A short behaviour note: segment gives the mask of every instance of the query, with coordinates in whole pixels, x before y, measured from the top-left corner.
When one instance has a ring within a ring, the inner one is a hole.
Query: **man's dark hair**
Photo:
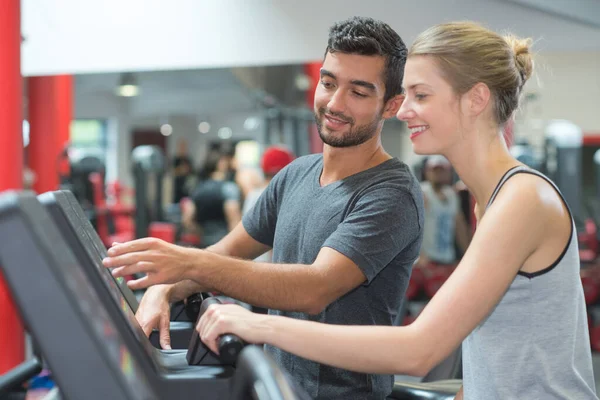
[[[338,52],[342,53],[372,56],[376,55],[385,57],[385,67],[384,74],[385,90],[384,103],[393,97],[402,93],[402,83],[407,55],[407,48],[399,35],[386,23],[365,17],[354,17],[337,23],[330,28],[328,44],[325,54]]]

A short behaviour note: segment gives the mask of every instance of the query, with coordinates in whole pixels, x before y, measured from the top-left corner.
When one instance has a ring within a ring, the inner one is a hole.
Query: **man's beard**
[[[339,113],[335,113],[330,111],[326,112],[326,108],[320,107],[318,113],[315,113],[315,120],[321,140],[326,144],[330,146],[339,148],[357,146],[364,143],[375,136],[379,124],[381,120],[381,114],[379,115],[369,123],[364,125],[354,126],[354,120]],[[333,117],[348,123],[350,130],[339,137],[334,134],[329,134],[325,133],[322,121],[325,117],[325,113]]]

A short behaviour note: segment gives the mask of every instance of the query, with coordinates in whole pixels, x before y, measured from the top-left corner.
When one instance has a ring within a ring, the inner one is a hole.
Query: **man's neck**
[[[379,139],[379,134],[376,137],[360,145],[356,146],[341,148],[336,148],[326,145],[324,146],[323,157],[323,170],[320,179],[321,186],[325,186],[329,184],[374,167],[392,158],[383,148]]]

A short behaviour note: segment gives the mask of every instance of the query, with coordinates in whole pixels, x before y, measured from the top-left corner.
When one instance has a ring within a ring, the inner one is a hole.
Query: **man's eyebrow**
[[[352,79],[351,84],[363,87],[371,91],[376,91],[376,86],[372,83],[366,81],[360,80],[353,80]]]
[[[352,80],[349,82],[353,85],[360,86],[370,91],[375,92],[376,88],[375,84],[372,83],[367,81],[361,80]],[[326,76],[331,78],[335,80],[336,78],[335,74],[328,70],[321,68],[320,73],[321,77]]]
[[[331,72],[327,70],[322,68],[320,71],[321,76],[327,76],[333,78],[331,79],[336,79],[336,76]]]

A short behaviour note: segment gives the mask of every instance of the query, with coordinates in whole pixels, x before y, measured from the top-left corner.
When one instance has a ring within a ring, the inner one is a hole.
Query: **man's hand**
[[[261,343],[262,335],[267,328],[266,323],[269,317],[268,315],[253,313],[238,305],[218,305],[212,304],[205,312],[198,323],[196,329],[200,335],[201,340],[214,352],[218,355],[218,337],[224,334],[235,334],[247,343]]]
[[[154,328],[159,328],[159,340],[160,344],[163,349],[171,349],[170,342],[170,316],[169,289],[169,285],[157,285],[148,289],[141,300],[139,307],[136,313],[136,318],[143,330],[146,336],[150,336]]]
[[[146,288],[153,285],[159,284],[176,283],[187,278],[187,273],[191,268],[194,249],[177,246],[156,238],[145,238],[115,245],[108,250],[108,257],[103,260],[104,267],[115,268],[112,272],[115,277],[121,277],[138,273],[146,273],[145,277],[128,282],[128,286],[134,290]]]

